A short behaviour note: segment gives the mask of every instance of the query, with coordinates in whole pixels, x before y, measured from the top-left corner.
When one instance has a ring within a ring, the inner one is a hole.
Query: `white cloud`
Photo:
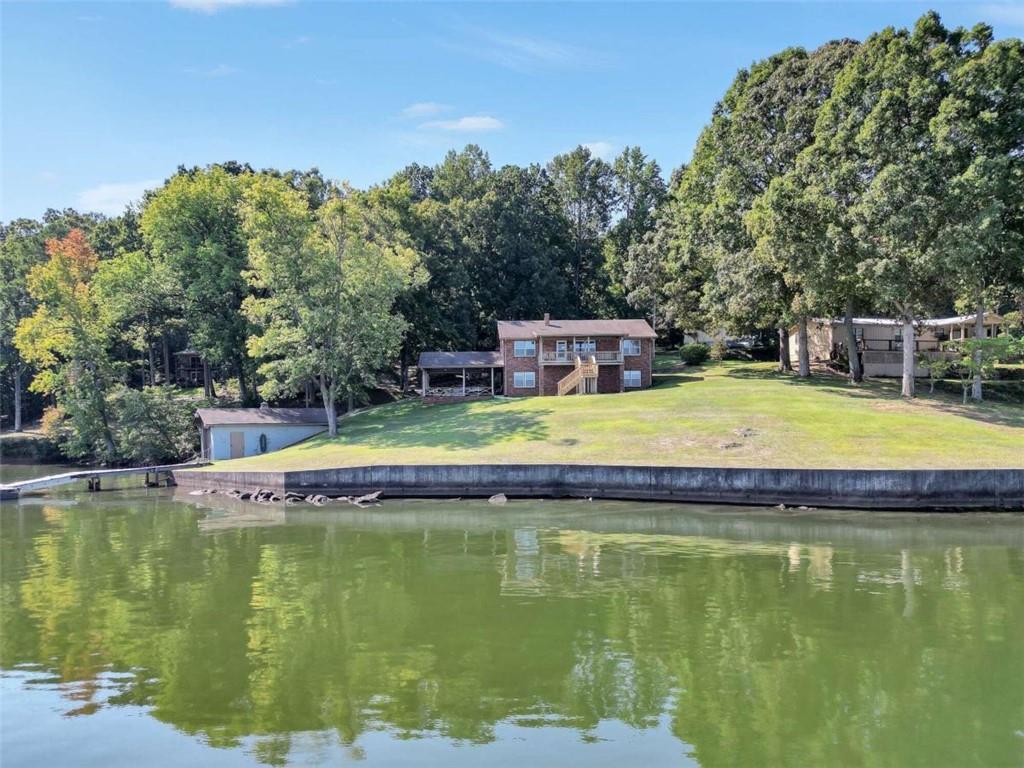
[[[186,68],[185,72],[189,74],[209,78],[217,78],[229,76],[235,74],[239,71],[237,68],[224,64],[220,64],[209,69],[203,69],[192,67]]]
[[[605,141],[584,142],[582,146],[589,150],[593,156],[606,160],[610,160],[614,155],[617,147],[611,143]]]
[[[84,211],[101,213],[112,216],[120,214],[129,203],[138,201],[146,190],[159,186],[163,182],[154,179],[134,182],[104,183],[83,191],[78,195],[78,207]]]
[[[505,35],[471,27],[468,34],[478,39],[471,45],[445,44],[446,47],[461,51],[510,69],[526,72],[544,68],[579,69],[595,69],[607,64],[605,58],[590,50],[548,39],[521,35]]]
[[[503,123],[496,118],[489,116],[466,116],[457,119],[432,121],[421,124],[419,128],[456,132],[480,132],[498,130],[504,127]]]
[[[1018,3],[993,3],[980,6],[981,17],[987,20],[1005,24],[1009,26],[1020,27],[1024,27],[1024,4]]]
[[[268,6],[288,4],[293,0],[170,0],[170,4],[174,7],[186,10],[210,14],[215,13],[223,9],[247,6]]]
[[[432,116],[451,109],[449,105],[442,104],[437,102],[416,102],[404,108],[401,113],[403,117],[410,118],[419,118]]]

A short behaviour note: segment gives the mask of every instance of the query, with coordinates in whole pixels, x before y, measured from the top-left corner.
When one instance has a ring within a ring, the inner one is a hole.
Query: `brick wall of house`
[[[538,394],[541,377],[539,370],[537,356],[527,358],[515,357],[514,352],[514,341],[508,340],[501,342],[501,351],[504,364],[503,384],[504,394],[508,396],[525,396]],[[536,379],[538,386],[531,389],[514,387],[514,373],[518,371],[532,371],[537,374]]]
[[[622,367],[619,365],[600,365],[598,368],[598,394],[618,393],[622,390]]]
[[[645,362],[642,368],[646,381],[645,387],[649,387],[653,385],[653,362],[656,352],[656,339],[646,339],[642,344],[642,351]]]
[[[538,357],[520,358],[514,357],[514,342],[510,340],[500,342],[500,349],[504,363],[504,392],[505,396],[556,395],[558,382],[572,371],[572,365],[539,365]],[[624,365],[600,365],[598,369],[598,393],[611,393],[624,391],[623,382],[624,369],[640,370],[642,389],[652,385],[652,367],[654,347],[654,339],[641,339],[641,355],[624,357]],[[534,371],[538,387],[531,389],[519,389],[514,387],[514,374],[518,371]],[[618,351],[621,347],[621,339],[617,337],[595,337],[597,351]],[[556,352],[558,339],[554,338],[538,339],[538,352]],[[568,349],[572,350],[572,337],[565,337]]]
[[[558,382],[573,371],[574,366],[570,365],[546,365],[542,367],[542,375],[541,394],[548,396],[558,394]]]

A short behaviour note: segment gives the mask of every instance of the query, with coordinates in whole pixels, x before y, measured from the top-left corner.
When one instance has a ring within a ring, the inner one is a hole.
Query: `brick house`
[[[495,352],[424,352],[420,359],[421,393],[426,398],[437,401],[455,397],[490,396],[500,391],[507,396],[552,395],[612,393],[650,387],[656,334],[644,319],[553,320],[546,315],[543,320],[515,321],[497,321],[499,350]]]

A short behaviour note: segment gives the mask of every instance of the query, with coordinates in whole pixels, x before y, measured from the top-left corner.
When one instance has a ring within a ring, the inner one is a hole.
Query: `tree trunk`
[[[779,373],[792,372],[792,365],[790,357],[789,338],[788,328],[781,326],[778,328],[779,348]]]
[[[239,364],[238,371],[238,380],[239,384],[241,401],[243,406],[253,404],[249,391],[245,368],[244,364]]]
[[[166,386],[171,384],[172,378],[169,342],[165,333],[162,338],[162,346],[164,373],[164,385]]]
[[[336,399],[335,386],[333,385],[328,386],[324,377],[320,375],[319,379],[321,394],[328,422],[328,430],[329,436],[333,437],[337,436],[337,418],[335,400]]]
[[[911,398],[915,397],[915,333],[912,318],[905,314],[903,319],[902,340],[903,353],[902,358],[902,376],[901,397]]]
[[[208,362],[204,357],[203,362],[203,372],[204,392],[204,396],[209,399],[213,398],[214,394],[212,378]]]
[[[808,322],[806,316],[801,316],[799,320],[798,341],[798,350],[799,368],[798,375],[802,378],[810,377],[810,364],[808,344]]]
[[[354,409],[354,395],[350,392],[347,398],[347,413],[351,413]]]
[[[22,428],[22,366],[19,359],[14,365],[13,369],[14,431],[21,432]]]
[[[977,401],[983,400],[981,363],[982,359],[982,349],[976,349],[973,353],[973,357],[975,368],[971,392],[971,398]],[[985,310],[983,302],[979,296],[976,307],[975,332],[975,339],[985,339],[984,312]]]
[[[107,390],[102,384],[95,370],[91,369],[91,377],[93,382],[92,389],[92,395],[102,426],[102,435],[109,459],[114,460],[117,456],[117,451],[111,428],[105,395]]]
[[[861,382],[863,379],[863,372],[859,356],[853,322],[853,310],[852,301],[847,300],[845,309],[844,320],[844,324],[849,365],[851,380],[855,382]]]
[[[307,380],[304,385],[304,393],[305,405],[308,409],[312,404],[313,390],[313,382]]]
[[[400,379],[401,393],[403,396],[407,393],[408,385],[408,380],[409,366],[403,353],[400,363]]]
[[[147,343],[148,351],[148,359],[150,386],[156,386],[156,368],[154,348],[152,343]]]

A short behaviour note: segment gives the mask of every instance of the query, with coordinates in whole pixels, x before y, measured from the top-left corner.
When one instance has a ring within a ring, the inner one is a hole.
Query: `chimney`
[[[550,313],[545,313],[544,316],[544,323],[546,326],[551,324],[551,318]]]

